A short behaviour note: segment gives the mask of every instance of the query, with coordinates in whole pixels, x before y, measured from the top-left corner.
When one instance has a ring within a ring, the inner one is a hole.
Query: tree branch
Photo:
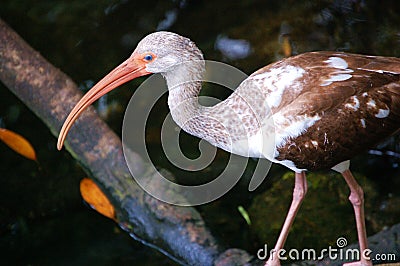
[[[246,252],[239,250],[228,250],[221,254],[221,249],[212,235],[207,229],[203,220],[197,211],[190,207],[179,207],[167,204],[157,200],[145,193],[133,180],[126,165],[123,155],[121,141],[115,134],[96,114],[93,108],[89,108],[82,115],[70,131],[66,148],[100,187],[110,200],[116,209],[116,218],[120,226],[130,233],[132,237],[163,252],[181,264],[200,265],[229,265],[248,262],[251,258]],[[46,124],[53,134],[57,135],[62,123],[68,112],[82,96],[76,85],[68,76],[45,60],[39,53],[32,48],[4,22],[0,19],[0,80],[19,98]],[[136,170],[150,179],[153,174],[137,154],[133,153],[136,163]]]

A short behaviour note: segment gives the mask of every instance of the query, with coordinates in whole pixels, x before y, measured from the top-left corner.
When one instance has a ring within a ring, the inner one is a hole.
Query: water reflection
[[[224,35],[218,35],[216,40],[215,43],[215,49],[219,50],[222,54],[223,56],[228,58],[230,60],[234,60],[243,59],[249,56],[252,50],[251,47],[250,43],[246,40],[242,39],[233,39],[228,37]]]

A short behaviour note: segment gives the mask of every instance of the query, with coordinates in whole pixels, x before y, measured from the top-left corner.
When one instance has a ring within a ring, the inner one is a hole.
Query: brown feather
[[[294,97],[291,95],[284,100],[276,110],[288,115],[302,115],[307,114],[311,116],[318,114],[323,118],[318,121],[303,134],[286,142],[284,146],[278,149],[279,153],[278,160],[289,160],[294,162],[296,167],[311,170],[332,167],[336,164],[351,158],[363,150],[372,147],[382,140],[385,136],[389,136],[400,129],[400,58],[379,57],[327,52],[318,52],[316,53],[308,53],[287,59],[284,63],[302,66],[307,71],[303,81],[303,91]],[[339,57],[345,60],[352,71],[349,79],[342,81],[335,81],[325,86],[320,86],[336,69],[331,67],[324,62],[331,57]],[[379,119],[379,110],[388,110],[390,115]]]

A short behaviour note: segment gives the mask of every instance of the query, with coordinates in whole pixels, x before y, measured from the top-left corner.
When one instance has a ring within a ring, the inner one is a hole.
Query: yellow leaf
[[[91,207],[101,214],[111,219],[115,220],[115,211],[113,206],[108,199],[96,184],[95,182],[88,178],[83,178],[80,183],[80,191],[83,198]]]
[[[23,137],[20,135],[12,131],[2,128],[0,128],[0,140],[2,141],[8,146],[16,152],[25,157],[31,160],[37,161],[37,159],[35,151],[31,144]]]
[[[250,217],[247,211],[245,210],[243,206],[238,206],[238,210],[249,226],[250,224],[251,226],[251,222]]]
[[[284,35],[283,38],[282,47],[283,53],[285,57],[290,57],[292,54],[292,47],[290,41],[290,37],[288,35]]]

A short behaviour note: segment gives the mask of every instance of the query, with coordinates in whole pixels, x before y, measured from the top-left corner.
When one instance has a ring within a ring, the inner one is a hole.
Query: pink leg
[[[342,174],[350,189],[350,194],[349,199],[352,204],[354,209],[357,229],[358,238],[359,242],[361,260],[356,262],[347,263],[344,265],[372,265],[371,261],[363,255],[367,247],[367,239],[365,222],[364,211],[364,193],[361,187],[356,181],[352,174],[351,174],[350,170],[345,170]]]
[[[289,231],[307,191],[307,183],[306,176],[304,172],[300,173],[295,173],[295,183],[292,202],[290,207],[286,218],[280,234],[274,249],[274,254],[273,252],[264,266],[275,266],[280,265],[280,263],[277,252],[282,249],[287,238]]]

